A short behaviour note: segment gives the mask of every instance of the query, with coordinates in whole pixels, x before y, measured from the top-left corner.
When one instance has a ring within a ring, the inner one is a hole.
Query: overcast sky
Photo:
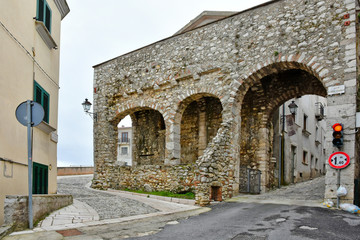
[[[58,166],[93,166],[93,123],[91,118],[84,114],[81,103],[87,98],[92,102],[93,76],[93,66],[100,63],[168,37],[172,35],[205,10],[224,11],[240,11],[268,1],[266,0],[184,0],[178,1],[164,0],[67,0],[71,12],[62,20],[61,39],[59,119],[58,133],[59,137],[58,150]]]

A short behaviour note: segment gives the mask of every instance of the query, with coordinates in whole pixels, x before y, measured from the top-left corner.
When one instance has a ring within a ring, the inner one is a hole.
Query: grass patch
[[[140,190],[136,190],[124,189],[126,191],[138,193],[152,195],[162,196],[167,197],[179,198],[186,199],[195,199],[195,194],[192,192],[179,193],[175,193],[168,191],[158,191],[148,192]]]

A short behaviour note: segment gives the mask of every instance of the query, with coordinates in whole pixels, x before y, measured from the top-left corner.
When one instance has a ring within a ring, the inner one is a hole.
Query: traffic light
[[[339,148],[343,146],[343,125],[340,123],[336,123],[332,126],[333,130],[333,142],[332,140],[333,145]]]

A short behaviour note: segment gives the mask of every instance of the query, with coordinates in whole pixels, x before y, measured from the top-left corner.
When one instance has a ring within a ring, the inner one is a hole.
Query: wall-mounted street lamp
[[[297,110],[298,106],[295,102],[296,101],[291,101],[293,102],[288,105],[290,112],[292,115],[296,115]]]
[[[282,107],[282,114],[281,118],[282,124],[282,129],[280,139],[280,147],[279,166],[279,176],[278,181],[279,179],[278,186],[280,189],[280,186],[285,184],[285,178],[284,180],[285,170],[284,166],[285,164],[285,104],[283,104]],[[293,117],[294,119],[296,114],[298,106],[295,102],[296,101],[292,101],[288,106],[289,110]]]
[[[91,106],[92,105],[91,102],[89,102],[87,98],[86,98],[84,102],[82,104],[84,111],[84,112],[94,119],[96,122],[97,120],[97,113],[90,112]]]

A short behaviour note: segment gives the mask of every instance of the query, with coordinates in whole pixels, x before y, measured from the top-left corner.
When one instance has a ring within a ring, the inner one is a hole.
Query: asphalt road
[[[212,207],[212,211],[184,220],[180,220],[178,224],[165,225],[162,230],[158,229],[156,234],[128,239],[154,240],[163,239],[180,240],[195,239],[218,240],[258,239],[281,240],[299,239],[304,240],[310,239],[343,240],[353,240],[360,239],[360,217],[343,211],[324,208],[296,206],[269,204],[247,203],[221,203]]]

